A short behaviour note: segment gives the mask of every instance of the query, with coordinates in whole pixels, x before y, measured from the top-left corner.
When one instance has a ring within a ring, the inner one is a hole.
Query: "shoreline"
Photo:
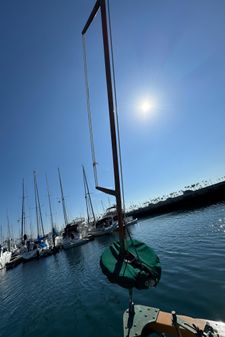
[[[127,216],[131,216],[139,218],[150,216],[154,216],[172,212],[186,210],[191,209],[195,209],[208,206],[216,203],[225,201],[225,181],[201,188],[197,190],[190,190],[184,191],[182,195],[175,197],[168,198],[155,204],[151,203],[147,206],[141,207],[137,209],[127,212]]]

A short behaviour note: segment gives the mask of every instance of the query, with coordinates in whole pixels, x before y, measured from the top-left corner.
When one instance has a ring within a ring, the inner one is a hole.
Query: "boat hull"
[[[77,240],[73,240],[64,242],[63,245],[62,244],[64,250],[67,250],[74,247],[80,246],[89,242],[89,239],[79,239]]]
[[[0,259],[0,270],[5,268],[5,265],[9,262],[10,262],[11,257],[12,253],[7,251],[6,251],[2,253],[1,252]]]

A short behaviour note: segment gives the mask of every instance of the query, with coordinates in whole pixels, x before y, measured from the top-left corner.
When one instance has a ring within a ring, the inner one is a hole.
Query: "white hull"
[[[4,268],[7,262],[8,263],[10,261],[12,253],[7,251],[3,252],[5,253],[1,252],[0,255],[0,270]]]
[[[95,229],[90,232],[90,234],[96,237],[100,236],[107,235],[111,234],[116,228],[116,226],[114,225],[109,227],[103,228]]]
[[[133,225],[131,224],[136,224],[138,219],[136,217],[135,219],[129,220],[126,222],[126,226]]]
[[[89,239],[76,239],[72,240],[65,240],[63,241],[63,245],[62,245],[65,250],[75,247],[85,244],[89,242]]]
[[[33,259],[37,257],[37,249],[36,249],[32,251],[29,251],[28,253],[28,251],[21,254],[22,259],[26,261]]]

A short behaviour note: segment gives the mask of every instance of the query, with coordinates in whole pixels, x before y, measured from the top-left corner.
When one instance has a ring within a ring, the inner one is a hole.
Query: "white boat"
[[[4,269],[4,268],[7,262],[8,263],[10,261],[12,253],[6,250],[1,247],[0,250],[0,270],[3,269]]]
[[[115,231],[118,225],[118,220],[116,208],[117,207],[114,206],[107,208],[105,213],[104,213],[100,219],[96,220],[96,221],[94,225],[89,232],[92,235],[98,237],[96,236],[101,236],[110,234],[114,231]]]
[[[63,241],[63,237],[59,235],[58,234],[55,238],[55,246],[58,247],[62,247]]]
[[[136,224],[138,219],[136,218],[131,217],[133,216],[127,216],[129,217],[125,217],[125,226],[130,226],[128,225]]]
[[[62,245],[65,250],[75,247],[85,244],[89,242],[89,239],[87,238],[82,238],[78,236],[77,236],[73,238],[65,238],[63,239],[63,243]]]
[[[25,251],[21,254],[22,260],[27,261],[31,260],[37,257],[38,255],[38,249],[36,249],[29,251]]]
[[[96,222],[96,224],[94,228],[90,230],[89,234],[90,234],[96,237],[99,236],[108,235],[115,231],[117,227],[117,221],[114,220],[112,216],[108,216],[100,219]]]

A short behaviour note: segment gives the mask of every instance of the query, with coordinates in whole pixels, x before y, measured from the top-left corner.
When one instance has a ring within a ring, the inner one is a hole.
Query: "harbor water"
[[[98,337],[102,336],[115,337],[122,336],[122,315],[128,304],[128,291],[116,285],[110,284],[102,273],[99,264],[99,258],[104,248],[117,238],[116,233],[111,236],[99,237],[89,243],[41,260],[20,265],[14,269],[7,271],[0,271],[0,336],[7,337],[50,337],[67,336]],[[137,239],[143,241],[154,248],[160,258],[162,267],[162,278],[157,288],[142,291],[134,290],[134,303],[153,306],[165,311],[175,310],[179,313],[201,318],[225,321],[225,204],[218,204],[210,207],[193,211],[175,213],[142,220],[129,228],[132,236]]]

